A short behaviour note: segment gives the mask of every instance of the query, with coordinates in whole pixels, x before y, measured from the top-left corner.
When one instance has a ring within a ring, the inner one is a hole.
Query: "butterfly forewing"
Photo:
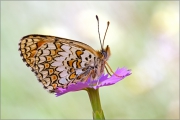
[[[38,79],[44,86],[44,88],[47,88],[50,92],[54,92],[55,91],[57,87],[61,87],[65,88],[66,87],[70,84],[76,83],[78,81],[86,81],[89,76],[90,76],[91,72],[95,66],[95,64],[97,61],[98,56],[98,52],[97,52],[89,46],[83,43],[76,41],[63,38],[55,37],[56,36],[36,35],[29,35],[22,38],[20,43],[19,44],[21,55],[26,63],[32,70],[36,75]]]

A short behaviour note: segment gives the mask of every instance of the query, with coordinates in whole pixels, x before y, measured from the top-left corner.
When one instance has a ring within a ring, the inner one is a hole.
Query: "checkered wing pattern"
[[[43,35],[39,35],[33,34],[34,35],[29,35],[22,38],[19,44],[19,49],[24,62],[26,62],[26,63],[36,75],[39,81],[43,84],[44,88],[48,89],[50,92],[54,92],[57,88],[57,87],[61,87],[66,88],[69,84],[74,84],[79,81],[86,81],[87,79],[91,74],[98,60],[98,52],[89,46],[83,43],[73,40],[52,36]]]

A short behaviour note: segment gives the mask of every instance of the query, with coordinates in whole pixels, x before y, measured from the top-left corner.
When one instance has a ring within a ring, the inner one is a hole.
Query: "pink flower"
[[[106,74],[102,74],[102,76],[98,79],[100,80],[93,80],[93,81],[89,79],[85,82],[77,82],[76,84],[72,84],[68,86],[68,87],[64,89],[65,88],[58,88],[56,91],[56,96],[60,96],[66,93],[70,92],[77,91],[87,88],[92,88],[97,89],[101,87],[106,86],[112,85],[120,81],[131,74],[131,70],[129,70],[125,68],[118,68],[115,73],[116,75],[113,74],[113,75],[108,78],[108,74],[104,75]],[[116,76],[117,75],[119,76]]]

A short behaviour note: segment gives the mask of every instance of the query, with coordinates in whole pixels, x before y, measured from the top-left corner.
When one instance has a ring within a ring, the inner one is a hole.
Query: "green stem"
[[[87,88],[86,90],[88,93],[90,100],[93,111],[93,119],[96,120],[105,120],[105,119],[102,108],[101,109],[101,105],[99,93],[99,89],[96,89],[96,90],[92,88]]]

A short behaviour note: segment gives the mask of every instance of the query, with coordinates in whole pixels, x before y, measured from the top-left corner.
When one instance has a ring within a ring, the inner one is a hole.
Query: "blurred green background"
[[[74,92],[68,93],[62,96],[58,97],[45,91],[42,86],[37,80],[33,72],[23,62],[18,49],[18,43],[23,36],[30,34],[39,34],[52,35],[77,40],[85,43],[93,47],[94,49],[99,50],[100,48],[97,29],[97,22],[94,15],[99,15],[101,37],[103,37],[106,27],[108,21],[110,21],[110,26],[104,43],[110,45],[112,54],[108,62],[114,71],[119,67],[126,67],[132,70],[132,75],[126,78],[122,81],[112,86],[100,88],[100,94],[102,106],[106,119],[179,119],[179,1],[117,1],[111,2],[106,1],[102,2],[68,1],[53,1],[49,2],[47,1],[39,2],[31,1],[27,2],[19,1],[1,1],[1,119],[88,119],[92,119],[92,110],[88,96],[85,91]]]

